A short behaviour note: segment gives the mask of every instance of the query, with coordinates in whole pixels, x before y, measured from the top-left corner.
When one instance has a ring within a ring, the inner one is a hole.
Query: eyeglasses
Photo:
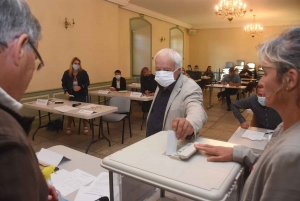
[[[44,65],[43,59],[41,57],[39,53],[32,43],[29,41],[28,42],[29,44],[35,53],[38,58],[40,62],[40,63],[37,68],[37,71],[39,71]]]

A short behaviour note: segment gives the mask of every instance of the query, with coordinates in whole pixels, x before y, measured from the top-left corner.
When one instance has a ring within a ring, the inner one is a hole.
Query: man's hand
[[[215,146],[204,144],[200,144],[200,143],[194,145],[196,149],[203,151],[204,151],[209,154],[214,156],[207,157],[207,161],[214,162],[225,162],[232,161],[233,157],[233,148],[229,147]]]
[[[48,185],[49,192],[48,197],[48,201],[58,201],[58,196],[56,192],[55,187],[51,185]]]
[[[117,90],[113,87],[110,87],[110,91],[115,91]]]
[[[194,130],[192,126],[189,121],[184,118],[174,118],[172,122],[172,129],[175,131],[177,139],[185,139],[186,137],[187,136],[193,134]]]
[[[145,93],[146,96],[150,96],[148,95],[150,94],[148,90],[146,90]]]
[[[78,91],[82,88],[80,86],[76,86],[72,89],[74,89],[74,91]]]
[[[65,93],[67,99],[71,98],[70,97],[68,92]]]
[[[240,125],[241,128],[248,129],[249,127],[249,125],[246,121],[244,122]]]

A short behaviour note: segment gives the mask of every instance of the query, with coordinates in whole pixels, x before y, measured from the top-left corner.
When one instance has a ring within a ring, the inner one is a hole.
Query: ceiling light
[[[216,6],[216,10],[215,13],[217,17],[222,19],[226,17],[229,21],[233,21],[233,17],[241,18],[245,15],[246,11],[246,4],[244,4],[240,1],[242,0],[221,0],[219,5]]]
[[[256,24],[255,21],[255,15],[253,15],[254,19],[252,24],[249,24],[244,27],[244,32],[251,35],[253,38],[256,35],[261,35],[259,34],[263,33],[263,28],[260,24]]]

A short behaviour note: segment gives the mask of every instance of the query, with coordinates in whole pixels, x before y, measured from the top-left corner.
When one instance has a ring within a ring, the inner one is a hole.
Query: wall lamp
[[[161,43],[163,41],[165,41],[165,37],[161,37],[160,39]]]
[[[69,26],[72,27],[75,25],[74,19],[73,18],[73,23],[68,22],[67,18],[65,18],[65,28],[67,29]]]

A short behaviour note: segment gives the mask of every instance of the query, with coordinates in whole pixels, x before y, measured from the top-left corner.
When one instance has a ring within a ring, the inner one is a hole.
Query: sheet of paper
[[[63,155],[56,153],[47,149],[42,148],[38,154],[37,155],[38,160],[49,165],[58,166],[58,165],[61,161],[63,157]]]
[[[219,87],[223,87],[225,85],[221,84],[215,84],[212,86]]]
[[[87,105],[79,107],[79,108],[84,109],[92,109],[100,107],[100,105],[92,104],[88,104],[90,105]]]
[[[138,92],[131,92],[130,95],[132,97],[141,97],[142,95],[142,93]]]
[[[49,103],[48,100],[44,99],[37,99],[36,104],[39,105],[44,105],[45,106]]]
[[[272,137],[274,130],[267,130],[267,133],[270,133],[268,134],[267,135],[268,139],[269,142]]]
[[[250,130],[246,130],[244,134],[243,133],[242,137],[247,138],[254,141],[260,141],[266,139],[264,136],[266,134],[263,132],[254,131]]]
[[[61,106],[52,108],[61,112],[66,112],[74,110],[77,110],[78,108],[73,107],[66,105]]]
[[[175,133],[176,132],[172,130],[168,130],[167,142],[167,146],[166,155],[170,155],[174,154],[177,150],[177,138]]]
[[[93,111],[89,110],[81,109],[77,112],[84,115],[89,115],[93,113]]]
[[[91,194],[87,194],[86,192],[89,188],[89,186],[84,186],[80,188],[78,192],[74,201],[94,201],[100,198],[98,195]]]
[[[63,173],[59,173],[60,171],[57,172],[56,175],[57,176],[51,175],[51,178],[54,178],[54,180],[53,184],[57,190],[59,190],[63,196],[66,196],[71,193],[77,190],[81,187],[91,182],[95,179],[95,176],[89,174],[79,169],[76,169],[68,174],[64,171]]]
[[[97,195],[101,197],[101,196],[105,196],[109,197],[110,194],[109,189],[109,176],[108,172],[101,172],[94,181],[89,187],[90,187],[86,193],[91,194]]]
[[[111,91],[105,90],[99,90],[98,93],[103,94],[107,94]]]

